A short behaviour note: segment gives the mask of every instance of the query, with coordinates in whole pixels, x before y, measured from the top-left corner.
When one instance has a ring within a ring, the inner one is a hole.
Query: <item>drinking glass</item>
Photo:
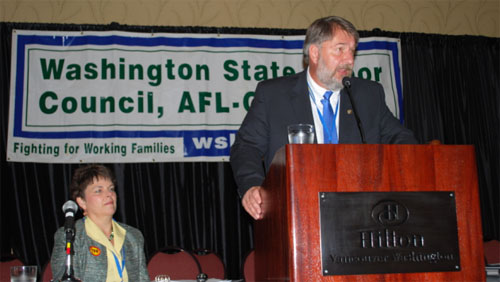
[[[290,144],[310,144],[314,143],[314,129],[313,125],[309,124],[294,124],[288,126],[288,140]]]
[[[170,281],[170,277],[167,275],[161,274],[156,276],[155,275],[155,280],[153,281],[158,282],[168,282]]]
[[[37,274],[37,266],[14,266],[10,268],[11,278],[11,282],[36,282]]]

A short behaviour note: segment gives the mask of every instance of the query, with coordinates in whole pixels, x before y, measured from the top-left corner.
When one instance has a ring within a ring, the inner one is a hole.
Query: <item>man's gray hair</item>
[[[306,66],[309,64],[309,49],[310,45],[314,44],[319,45],[325,41],[330,40],[339,29],[344,31],[354,37],[356,46],[356,48],[359,40],[359,36],[358,32],[352,23],[343,18],[336,16],[330,16],[315,20],[309,27],[306,32],[306,36],[303,48],[304,62]]]

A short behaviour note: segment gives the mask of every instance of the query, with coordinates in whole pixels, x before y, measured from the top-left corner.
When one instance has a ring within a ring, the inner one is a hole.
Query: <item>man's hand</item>
[[[262,219],[263,218],[263,214],[261,206],[262,202],[261,193],[262,186],[253,186],[245,193],[242,199],[242,204],[245,210],[256,220]]]

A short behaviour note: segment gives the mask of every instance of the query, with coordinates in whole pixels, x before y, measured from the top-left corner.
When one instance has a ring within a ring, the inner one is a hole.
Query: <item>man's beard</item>
[[[333,91],[337,91],[343,88],[342,80],[340,80],[336,79],[334,75],[335,75],[338,70],[344,69],[348,69],[350,72],[348,76],[350,77],[352,73],[352,66],[348,64],[340,65],[337,66],[335,70],[329,70],[325,65],[322,59],[320,57],[317,71],[317,75],[320,82],[324,84],[327,88],[328,89]]]

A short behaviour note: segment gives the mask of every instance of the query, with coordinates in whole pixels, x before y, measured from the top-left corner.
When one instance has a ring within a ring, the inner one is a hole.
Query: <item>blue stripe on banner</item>
[[[245,47],[260,48],[283,49],[302,49],[303,44],[303,40],[276,40],[248,38],[204,38],[182,37],[177,38],[171,37],[157,37],[149,38],[121,36],[117,35],[103,36],[88,35],[86,36],[51,36],[29,35],[18,35],[18,44],[23,46],[29,44],[40,44],[54,46],[70,46],[93,45],[107,45],[114,44],[128,46],[135,46],[156,47],[160,46],[183,47]]]
[[[168,131],[164,130],[158,131],[130,131],[111,130],[107,131],[67,131],[47,132],[43,132],[23,131],[22,137],[30,138],[45,139],[55,139],[78,138],[142,138],[165,137],[182,137],[182,131]]]
[[[24,82],[25,51],[25,43],[18,42],[17,48],[16,67],[17,73],[16,71],[15,88],[14,122],[13,135],[16,136],[22,136],[22,119],[22,107],[24,103],[24,95],[23,97],[24,90],[23,86]]]

